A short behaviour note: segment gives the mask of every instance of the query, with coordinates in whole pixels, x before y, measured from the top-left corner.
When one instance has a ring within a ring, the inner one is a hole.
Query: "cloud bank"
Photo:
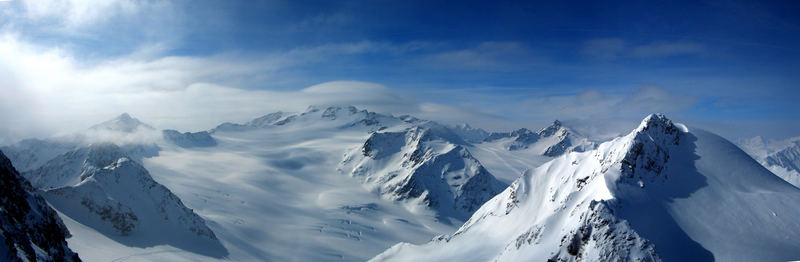
[[[407,29],[408,21],[397,17],[389,27],[348,9],[319,11],[302,4],[270,2],[248,3],[123,0],[119,1],[63,0],[46,1],[22,0],[0,3],[0,122],[0,144],[28,137],[42,137],[73,132],[126,112],[160,128],[171,128],[185,131],[207,129],[223,122],[243,122],[276,110],[301,111],[309,105],[350,104],[384,113],[407,114],[448,123],[465,122],[492,130],[505,130],[522,127],[539,128],[556,118],[597,137],[608,137],[628,130],[647,113],[660,112],[736,137],[780,131],[782,136],[800,131],[792,113],[795,79],[781,78],[777,71],[794,72],[790,62],[780,70],[768,67],[733,70],[725,67],[733,60],[712,60],[731,55],[704,38],[650,37],[601,32],[594,34],[541,30],[531,33],[502,36],[483,33],[499,31],[468,27],[457,30],[439,30],[424,23]],[[394,35],[397,28],[407,30]]]

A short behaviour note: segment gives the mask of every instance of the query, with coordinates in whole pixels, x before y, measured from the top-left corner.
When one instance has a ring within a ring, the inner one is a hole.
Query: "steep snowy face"
[[[171,130],[163,130],[162,133],[165,140],[174,144],[178,146],[186,148],[199,147],[211,147],[217,145],[216,141],[207,131],[195,132],[194,133],[190,132],[181,133],[175,130]]]
[[[399,261],[420,259],[442,261],[519,261],[523,260],[594,261],[686,261],[706,261],[718,259],[727,261],[790,260],[800,258],[800,223],[796,218],[800,213],[800,205],[794,199],[800,196],[800,191],[771,174],[734,145],[717,136],[701,130],[688,131],[685,126],[674,123],[662,115],[650,115],[630,134],[599,145],[597,149],[586,152],[574,152],[561,156],[522,176],[503,192],[486,203],[454,234],[442,236],[425,245],[398,244],[373,259],[377,261]]]
[[[643,189],[646,182],[666,181],[667,177],[662,172],[670,158],[670,150],[678,145],[681,137],[682,133],[672,122],[663,115],[659,114],[654,114],[646,117],[636,129],[627,137],[625,146],[621,147],[622,152],[613,152],[606,157],[612,158],[604,161],[613,165],[619,164],[620,174],[616,181],[630,185],[635,185]],[[613,159],[619,155],[623,156],[621,160]]]
[[[65,239],[70,235],[67,229],[62,223],[57,214],[45,201],[42,197],[35,194],[32,186],[15,170],[10,160],[0,151],[0,204],[0,244],[0,260],[7,261],[80,261],[79,256],[69,248]]]
[[[88,171],[77,185],[47,190],[45,194],[54,206],[72,218],[87,225],[94,226],[101,232],[129,235],[141,231],[150,231],[156,228],[163,233],[180,233],[185,230],[199,237],[215,241],[215,235],[205,224],[204,220],[182,204],[179,198],[173,194],[165,187],[154,181],[146,170],[140,164],[123,157],[111,162],[105,167]]]
[[[469,152],[464,146],[465,142],[457,135],[445,127],[434,123],[430,123],[397,132],[374,132],[361,147],[349,151],[340,165],[340,170],[362,180],[370,189],[378,192],[386,198],[424,206],[436,211],[438,216],[458,219],[463,221],[483,203],[502,190],[506,186],[494,178]]]
[[[148,125],[143,123],[137,119],[132,117],[128,113],[124,113],[119,116],[115,118],[91,127],[90,130],[105,131],[111,131],[129,133],[135,132],[139,130],[154,130],[154,128]]]
[[[214,234],[206,226],[204,220],[195,214],[181,203],[180,199],[163,186],[154,181],[147,171],[138,163],[129,159],[124,149],[110,143],[98,143],[62,154],[39,168],[24,174],[33,181],[33,185],[45,191],[45,196],[54,207],[71,218],[106,234],[128,235],[143,231],[147,234],[153,230],[171,230],[166,232],[188,232],[201,238],[216,240]]]

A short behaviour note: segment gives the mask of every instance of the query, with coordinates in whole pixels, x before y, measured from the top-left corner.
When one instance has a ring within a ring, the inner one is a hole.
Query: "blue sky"
[[[467,122],[493,130],[523,126],[537,129],[556,117],[600,138],[632,129],[636,122],[650,112],[663,112],[675,120],[715,131],[731,139],[761,135],[775,140],[800,135],[796,102],[800,95],[800,4],[793,2],[608,1],[524,3],[517,1],[102,1],[71,0],[43,1],[0,1],[2,40],[0,44],[0,75],[12,80],[1,83],[7,94],[0,117],[13,125],[0,130],[6,141],[32,135],[50,135],[107,118],[125,111],[160,126],[203,130],[223,121],[241,121],[275,110],[301,110],[309,103],[352,103],[378,111],[409,113],[446,122]]]

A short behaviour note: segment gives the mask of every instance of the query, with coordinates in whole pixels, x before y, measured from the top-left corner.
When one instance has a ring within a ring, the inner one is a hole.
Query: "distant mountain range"
[[[731,143],[716,135],[674,123],[662,115],[650,115],[629,134],[601,144],[595,150],[571,153],[553,160],[522,176],[503,192],[485,204],[455,233],[438,237],[424,245],[398,244],[376,257],[371,261],[530,261],[601,261],[605,260],[624,261],[752,261],[757,260],[782,261],[800,258],[800,245],[793,239],[800,239],[800,224],[796,218],[800,215],[800,190],[775,176]]]
[[[372,112],[351,106],[311,106],[303,112],[273,112],[244,123],[223,123],[207,131],[158,130],[126,113],[76,134],[46,139],[30,139],[0,148],[17,169],[20,181],[30,180],[29,194],[51,204],[63,221],[63,238],[89,262],[128,259],[158,261],[276,260],[281,261],[395,261],[519,261],[640,260],[644,261],[707,260],[741,261],[798,259],[800,232],[798,199],[800,190],[775,175],[792,182],[791,172],[798,172],[800,145],[796,142],[778,150],[743,145],[755,160],[729,142],[713,134],[672,122],[663,115],[649,115],[629,134],[606,142],[593,141],[557,120],[536,132],[523,128],[508,132],[492,132],[466,125],[446,125],[405,115],[397,116]],[[53,250],[55,256],[73,256],[65,245]]]

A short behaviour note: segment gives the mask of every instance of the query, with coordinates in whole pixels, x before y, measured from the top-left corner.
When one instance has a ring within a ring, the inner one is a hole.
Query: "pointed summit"
[[[540,130],[537,134],[542,137],[548,137],[553,135],[563,128],[562,123],[558,120],[554,120],[552,124],[551,125]]]
[[[632,133],[635,136],[633,140],[640,140],[646,138],[655,142],[664,144],[665,143],[677,144],[681,131],[672,121],[662,114],[651,114],[644,118],[640,124]]]
[[[126,112],[124,113],[123,113],[116,118],[114,118],[120,121],[124,121],[126,122],[131,121],[134,119]]]
[[[639,125],[636,130],[639,131],[644,131],[652,128],[656,128],[662,130],[674,128],[673,122],[664,115],[659,113],[651,114],[644,118]]]
[[[90,129],[98,131],[100,130],[109,131],[114,131],[118,132],[131,133],[135,132],[140,129],[154,130],[154,128],[148,125],[143,123],[137,119],[132,117],[127,113],[122,113],[117,117],[91,127]]]

